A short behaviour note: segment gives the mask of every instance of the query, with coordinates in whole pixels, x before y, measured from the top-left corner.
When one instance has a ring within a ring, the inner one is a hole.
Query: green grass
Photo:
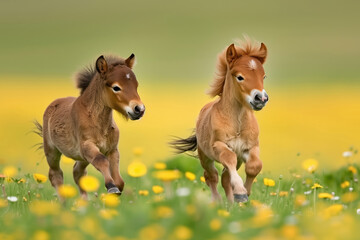
[[[90,193],[87,207],[76,207],[79,195],[60,203],[48,181],[40,184],[33,179],[32,174],[19,172],[12,182],[4,182],[6,195],[19,197],[17,202],[8,202],[8,206],[0,208],[0,239],[64,239],[70,236],[75,239],[140,239],[260,239],[266,237],[272,239],[320,239],[330,237],[334,239],[357,239],[356,227],[360,220],[356,212],[360,206],[358,176],[359,166],[354,165],[357,170],[356,175],[349,171],[348,165],[331,172],[316,172],[312,174],[301,170],[289,174],[289,177],[275,176],[268,174],[260,174],[253,186],[249,203],[229,205],[225,200],[222,204],[215,204],[210,202],[210,191],[205,183],[201,182],[202,171],[196,159],[181,156],[167,161],[167,169],[177,169],[183,172],[190,171],[196,174],[196,181],[191,181],[184,177],[171,182],[165,183],[153,177],[152,173],[156,169],[150,168],[145,176],[138,178],[132,178],[126,173],[122,173],[126,184],[119,206],[113,208],[107,207],[100,199],[105,190],[102,184],[96,194]],[[44,210],[49,214],[39,215],[32,204],[38,200],[45,201]],[[333,193],[339,200],[319,199],[317,194],[321,192]],[[263,184],[263,178],[271,178],[275,180],[275,187],[268,187]],[[163,193],[155,194],[151,189],[155,184],[165,188]],[[182,197],[177,194],[178,189],[189,189],[191,194]],[[324,187],[310,192],[313,183],[318,183]],[[149,190],[149,196],[139,196],[138,190]],[[351,186],[342,188],[340,184],[348,180]],[[66,182],[70,182],[71,173],[65,173]],[[17,183],[20,178],[26,178],[26,183]],[[288,196],[279,196],[280,191],[286,191]],[[45,206],[50,202],[54,202],[54,208]],[[331,210],[335,205],[341,209]],[[100,178],[100,174],[93,172],[96,176]],[[225,199],[219,183],[219,189]]]

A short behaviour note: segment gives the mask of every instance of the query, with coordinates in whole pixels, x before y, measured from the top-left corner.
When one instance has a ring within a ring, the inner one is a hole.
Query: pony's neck
[[[91,81],[89,85],[85,90],[82,95],[78,98],[81,103],[86,109],[86,110],[89,115],[91,114],[92,118],[95,121],[101,122],[101,126],[104,126],[104,124],[111,124],[112,114],[112,109],[106,105],[103,96],[103,86],[101,83],[102,79],[101,79],[97,76],[96,75],[92,81]]]

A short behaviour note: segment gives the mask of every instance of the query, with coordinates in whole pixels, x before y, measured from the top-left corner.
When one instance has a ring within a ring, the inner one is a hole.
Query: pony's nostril
[[[139,114],[141,111],[140,107],[138,105],[136,106],[135,106],[134,110],[135,114]]]
[[[262,95],[260,94],[256,94],[254,98],[255,101],[262,101]]]

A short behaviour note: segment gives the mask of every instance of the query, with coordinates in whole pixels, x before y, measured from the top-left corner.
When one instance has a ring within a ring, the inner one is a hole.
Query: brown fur
[[[81,94],[78,98],[70,97],[57,99],[50,104],[45,111],[43,118],[43,128],[38,127],[43,137],[43,142],[44,150],[49,166],[49,178],[53,186],[57,189],[63,182],[63,175],[60,166],[60,158],[62,154],[76,160],[73,172],[75,182],[78,184],[81,177],[86,174],[86,167],[91,164],[102,173],[105,179],[105,184],[110,192],[120,193],[125,185],[119,173],[119,152],[117,147],[119,136],[119,131],[114,121],[112,114],[112,108],[122,114],[127,118],[138,119],[143,115],[145,109],[137,92],[138,83],[134,74],[131,69],[134,62],[134,54],[127,59],[113,57],[99,57],[94,68],[89,68],[82,71],[77,75],[77,85],[81,90]],[[121,90],[116,93],[114,89],[115,86],[120,86]],[[79,187],[82,194],[86,199],[86,192]]]
[[[224,167],[221,181],[227,197],[230,202],[237,201],[246,201],[247,197],[250,193],[253,180],[260,171],[262,167],[262,163],[259,158],[259,128],[251,106],[247,99],[254,89],[261,91],[263,90],[263,80],[265,73],[262,65],[265,61],[267,55],[267,51],[264,43],[259,47],[255,47],[249,43],[240,47],[235,47],[233,43],[225,51],[219,55],[219,61],[218,71],[219,75],[215,80],[209,92],[211,96],[220,95],[219,99],[207,104],[201,109],[196,126],[196,130],[195,137],[188,138],[189,148],[195,144],[197,148],[201,164],[205,170],[204,174],[207,184],[210,188],[214,200],[220,200],[221,198],[217,190],[218,176],[217,170],[214,166],[214,161],[221,163]],[[237,172],[242,163],[245,163],[246,180],[245,185]],[[180,151],[187,150],[186,146],[178,147],[179,140],[172,143],[174,147]],[[245,79],[239,82],[237,78],[240,74]],[[267,100],[267,95],[262,99],[264,106]],[[251,68],[250,62],[256,66],[256,69]]]

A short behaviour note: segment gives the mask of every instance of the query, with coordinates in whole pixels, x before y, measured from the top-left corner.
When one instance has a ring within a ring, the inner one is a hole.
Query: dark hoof
[[[111,187],[113,188],[110,188],[106,191],[110,194],[114,194],[121,195],[121,191],[116,187]]]
[[[248,197],[247,194],[234,194],[234,201],[240,203],[238,202],[243,203],[248,201]]]

